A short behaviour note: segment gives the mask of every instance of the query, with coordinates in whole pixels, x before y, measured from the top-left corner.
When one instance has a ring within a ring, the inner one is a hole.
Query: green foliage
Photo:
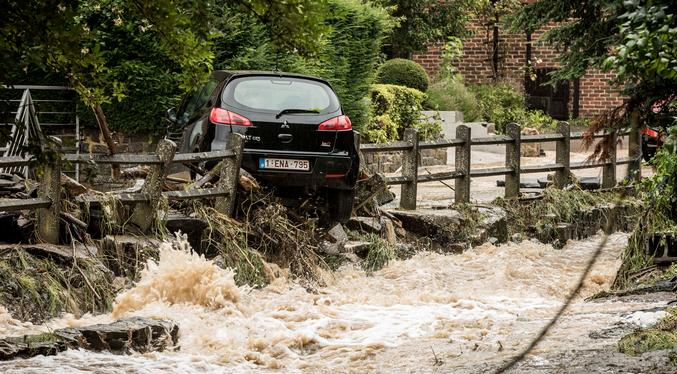
[[[369,108],[365,99],[369,94],[379,56],[379,51],[382,40],[392,27],[390,17],[383,9],[364,4],[356,0],[330,0],[327,5],[329,16],[324,20],[331,30],[319,44],[319,51],[316,55],[308,57],[293,52],[278,50],[268,37],[264,26],[252,18],[243,17],[236,13],[224,14],[222,34],[214,40],[216,57],[215,68],[222,69],[278,70],[319,76],[328,80],[340,98],[343,109],[350,117],[355,128],[359,130],[367,126],[369,119]]]
[[[376,83],[384,84],[399,85],[419,90],[419,91],[423,92],[427,91],[429,83],[429,78],[424,68],[420,65],[410,60],[397,58],[387,61],[381,65],[377,73]]]
[[[677,125],[673,125],[669,130],[669,134],[664,145],[658,151],[653,161],[656,169],[653,177],[644,180],[648,191],[655,191],[660,185],[664,193],[658,194],[656,204],[672,210],[670,215],[673,221],[677,223]]]
[[[374,0],[375,3],[391,10],[393,16],[399,20],[399,24],[393,31],[388,40],[389,48],[393,57],[409,58],[413,52],[424,50],[430,42],[442,41],[449,36],[458,36],[466,34],[466,24],[472,17],[477,6],[486,0],[461,0],[449,1],[427,0]]]
[[[553,186],[544,190],[542,199],[530,202],[525,202],[514,199],[497,198],[492,204],[505,208],[508,216],[507,225],[509,235],[528,232],[543,240],[554,240],[554,229],[559,223],[577,224],[586,217],[593,208],[618,204],[637,207],[641,201],[631,196],[625,196],[615,193],[605,193],[586,191],[576,188],[569,190],[558,189]]]
[[[193,87],[204,79],[212,67],[213,54],[209,40],[219,35],[223,13],[236,14],[259,23],[275,50],[293,50],[300,54],[317,53],[329,26],[323,21],[327,12],[326,1],[304,0],[226,0],[214,2],[197,2],[190,0],[167,0],[147,1],[125,0],[27,0],[8,4],[3,9],[3,18],[12,21],[0,23],[0,33],[5,36],[0,41],[0,83],[14,83],[17,63],[24,71],[53,73],[76,89],[87,106],[106,104],[114,127],[125,131],[146,130],[159,130],[164,110],[175,101],[179,93]],[[124,107],[112,104],[128,96],[130,100]],[[37,80],[30,83],[41,83],[42,74],[28,78]]]
[[[379,236],[374,234],[369,234],[367,238],[370,244],[367,251],[367,255],[362,264],[362,268],[369,273],[380,270],[396,257],[394,248]]]
[[[619,351],[631,356],[637,356],[646,352],[671,349],[677,346],[677,308],[672,307],[665,310],[669,314],[653,326],[648,328],[635,331],[623,337],[618,343]]]
[[[507,124],[512,123],[518,123],[524,128],[526,127],[535,128],[539,130],[550,129],[556,127],[557,122],[548,115],[539,110],[527,110],[523,94],[508,83],[500,83],[492,85],[483,85],[472,87],[478,98],[480,105],[480,117],[484,120],[490,122],[495,123],[497,132],[504,133]]]
[[[438,82],[446,79],[458,78],[458,71],[454,64],[463,54],[463,45],[461,39],[457,37],[450,36],[442,48],[441,56],[442,60],[439,71],[436,77],[435,77]]]
[[[617,72],[619,79],[634,82],[641,82],[649,79],[654,80],[677,81],[677,47],[674,42],[677,32],[677,4],[670,0],[633,0],[624,2],[625,12],[618,18],[622,23],[620,27],[619,42],[612,55],[607,58],[604,66]]]
[[[432,84],[427,91],[428,98],[425,105],[435,110],[446,111],[458,111],[463,112],[465,121],[471,122],[476,121],[481,118],[480,104],[475,94],[469,90],[460,77],[444,79]]]
[[[372,86],[371,97],[372,123],[363,130],[363,138],[365,142],[387,142],[403,138],[402,137],[405,128],[416,128],[420,134],[420,139],[425,140],[439,137],[441,130],[441,125],[439,121],[422,121],[422,104],[426,95],[417,90],[403,86],[378,84]]]

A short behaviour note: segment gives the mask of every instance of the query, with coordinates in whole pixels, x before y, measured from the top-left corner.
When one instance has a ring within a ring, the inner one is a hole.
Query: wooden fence
[[[518,198],[520,193],[520,180],[521,174],[545,172],[555,172],[553,184],[561,189],[567,185],[572,170],[601,167],[603,171],[602,188],[611,188],[617,185],[616,165],[628,164],[629,174],[635,178],[640,178],[641,154],[641,138],[637,126],[621,136],[629,135],[629,158],[616,158],[616,146],[611,152],[609,159],[604,162],[570,162],[570,140],[583,138],[583,133],[571,133],[568,122],[560,122],[557,127],[556,134],[522,135],[520,126],[516,124],[508,124],[505,135],[476,138],[471,138],[471,129],[464,125],[459,125],[456,130],[456,138],[419,142],[417,130],[405,129],[404,140],[382,144],[363,144],[359,147],[362,153],[373,153],[399,151],[404,153],[401,175],[385,177],[388,185],[401,185],[400,208],[408,210],[416,209],[418,183],[455,180],[455,201],[461,203],[470,203],[470,183],[472,177],[505,176],[505,198]],[[455,171],[435,173],[424,175],[417,174],[421,149],[455,148]],[[542,142],[556,142],[556,163],[545,165],[521,166],[521,144]],[[506,146],[505,167],[471,169],[471,153],[473,145],[502,145]],[[615,134],[595,134],[593,138],[612,137],[611,141],[615,144],[617,140]]]
[[[41,163],[43,170],[37,197],[25,199],[0,199],[0,211],[36,210],[36,232],[38,240],[55,244],[59,243],[59,226],[62,190],[61,181],[61,170],[64,162],[76,164],[92,163],[101,164],[117,164],[150,165],[151,169],[140,192],[136,193],[109,193],[122,204],[133,205],[130,221],[144,231],[149,229],[156,217],[156,213],[163,196],[170,201],[222,197],[217,201],[216,208],[226,214],[231,214],[234,207],[243,147],[243,136],[231,133],[230,143],[233,147],[228,150],[186,154],[176,154],[177,145],[170,140],[161,140],[158,144],[155,154],[125,154],[109,155],[63,154],[61,150],[60,141],[54,137],[48,143],[47,150],[58,156],[54,160]],[[213,188],[195,188],[183,191],[172,191],[162,192],[162,186],[172,164],[194,164],[206,161],[222,161],[219,183]],[[35,160],[30,156],[0,157],[0,168],[30,166]],[[106,198],[103,194],[78,196],[77,201],[81,203],[101,202]]]

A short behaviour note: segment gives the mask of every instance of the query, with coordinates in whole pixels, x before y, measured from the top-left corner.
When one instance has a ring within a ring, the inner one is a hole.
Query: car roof
[[[330,86],[329,82],[321,78],[313,76],[294,73],[283,72],[277,71],[268,71],[246,70],[217,70],[212,73],[212,76],[220,81],[226,80],[231,78],[247,76],[264,76],[285,77],[300,78],[314,80],[326,84]]]

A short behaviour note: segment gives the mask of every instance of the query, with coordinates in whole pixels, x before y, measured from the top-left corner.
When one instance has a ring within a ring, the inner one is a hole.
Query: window
[[[184,100],[184,102],[177,116],[179,123],[186,123],[191,119],[192,119],[196,112],[206,104],[219,82],[211,78],[206,84],[198,88],[188,95]]]
[[[248,109],[280,112],[279,111],[286,109],[315,110],[319,112],[332,112],[338,109],[338,100],[330,87],[320,82],[310,80],[295,78],[261,77],[246,77],[235,80],[224,93],[224,99],[228,104]]]

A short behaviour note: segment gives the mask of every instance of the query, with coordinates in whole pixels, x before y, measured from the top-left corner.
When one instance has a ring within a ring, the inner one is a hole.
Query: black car
[[[358,178],[359,160],[350,119],[343,112],[338,97],[327,82],[319,78],[279,72],[233,71],[215,71],[203,86],[186,95],[178,108],[168,110],[168,117],[174,126],[182,129],[181,152],[196,152],[228,149],[228,133],[240,133],[245,139],[242,167],[262,182],[299,193],[319,192],[325,195],[331,217],[342,222],[351,216],[354,194],[353,189]]]

